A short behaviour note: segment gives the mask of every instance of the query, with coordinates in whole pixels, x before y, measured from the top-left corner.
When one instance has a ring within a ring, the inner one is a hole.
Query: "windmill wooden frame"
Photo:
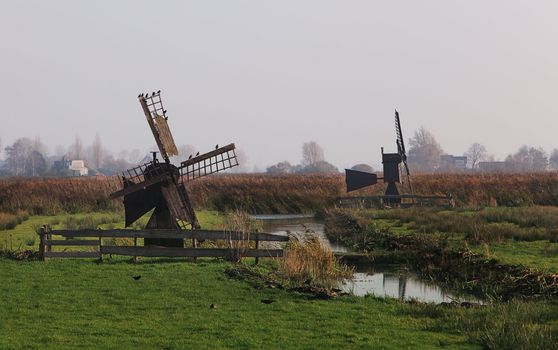
[[[168,124],[167,112],[164,108],[160,90],[149,94],[139,94],[138,98],[141,106],[158,147],[162,160],[159,160],[154,151],[152,161],[124,171],[121,176],[123,189],[110,194],[111,198],[123,197],[125,209],[125,226],[128,227],[149,211],[155,209],[147,224],[146,229],[199,229],[200,225],[186,189],[186,183],[195,179],[229,169],[239,165],[235,152],[235,147],[233,143],[200,155],[199,154],[176,166],[171,163],[170,157],[178,155],[178,151]],[[183,246],[183,239],[150,238],[144,242],[148,245],[173,246]]]

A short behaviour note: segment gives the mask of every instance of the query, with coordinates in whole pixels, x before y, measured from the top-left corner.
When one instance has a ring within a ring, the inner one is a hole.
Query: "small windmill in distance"
[[[403,164],[406,176],[409,194],[413,195],[410,172],[407,162],[407,158],[405,146],[403,138],[401,125],[398,111],[395,109],[395,119],[396,137],[397,153],[385,153],[382,146],[382,150],[383,177],[378,177],[377,174],[349,169],[345,169],[346,175],[346,179],[347,192],[353,191],[376,184],[379,179],[384,181],[387,185],[385,193],[386,201],[392,204],[402,203],[399,191],[396,184],[401,183],[400,172],[400,164]]]

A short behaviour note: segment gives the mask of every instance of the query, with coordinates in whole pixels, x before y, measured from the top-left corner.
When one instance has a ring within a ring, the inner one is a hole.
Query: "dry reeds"
[[[305,235],[299,237],[293,236],[291,240],[287,245],[284,251],[284,256],[279,263],[279,273],[285,278],[295,285],[305,284],[328,288],[336,288],[342,280],[351,277],[353,273],[353,269],[343,264],[337,259],[329,248],[324,246],[317,236],[313,235]]]
[[[240,239],[232,239],[232,237],[224,242],[225,247],[233,249],[233,253],[228,258],[229,260],[237,262],[241,260],[246,250],[252,248],[251,238],[250,236],[251,232],[257,231],[259,227],[259,223],[251,217],[245,212],[237,210],[229,213],[225,216],[224,225],[226,231],[232,232],[239,233],[241,235]]]
[[[201,178],[187,183],[188,191],[195,207],[223,211],[227,211],[240,209],[250,213],[297,213],[314,212],[334,205],[336,197],[345,195],[344,176],[340,174],[327,175],[317,174],[295,174],[283,175],[249,174],[240,175],[226,174]],[[558,205],[558,173],[548,172],[533,174],[442,174],[414,175],[413,186],[416,194],[452,194],[458,206],[476,207],[489,206]],[[116,176],[105,178],[55,178],[33,179],[0,179],[0,211],[12,213],[18,210],[24,210],[32,214],[54,214],[64,212],[82,212],[86,211],[122,209],[121,199],[109,200],[108,195],[122,186]],[[370,195],[383,193],[385,186],[377,185],[353,193],[357,195]]]
[[[28,213],[25,211],[19,210],[14,213],[10,213],[0,212],[0,230],[5,230],[12,229],[19,224],[28,218]]]

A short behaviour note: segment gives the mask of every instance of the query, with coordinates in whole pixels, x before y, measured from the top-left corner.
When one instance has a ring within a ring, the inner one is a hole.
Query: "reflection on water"
[[[422,279],[417,275],[405,269],[398,266],[377,266],[364,271],[355,272],[353,279],[346,282],[342,287],[343,291],[351,293],[357,296],[364,296],[368,294],[380,297],[390,297],[405,300],[413,299],[424,302],[432,303],[453,302],[451,301],[483,303],[476,298],[469,296],[461,296],[444,290],[432,282],[426,281]]]
[[[401,266],[386,265],[382,266],[375,265],[358,268],[353,279],[345,282],[342,287],[343,291],[359,296],[364,296],[369,294],[381,297],[390,297],[405,300],[415,299],[422,302],[437,303],[457,301],[461,302],[465,301],[479,303],[483,302],[473,297],[458,295],[444,290],[432,282],[423,280],[416,274]],[[264,232],[280,235],[295,234],[299,235],[314,234],[327,246],[335,252],[347,252],[346,248],[329,241],[324,232],[324,224],[310,215],[292,215],[253,215],[255,219],[261,220]],[[277,242],[264,242],[274,247]]]
[[[324,223],[316,219],[311,215],[303,215],[289,214],[285,215],[277,214],[272,215],[254,215],[253,218],[261,220],[264,232],[280,235],[294,234],[298,235],[313,234],[317,236],[322,242],[326,246],[331,248],[333,252],[347,252],[346,248],[339,245],[330,243],[324,232]]]

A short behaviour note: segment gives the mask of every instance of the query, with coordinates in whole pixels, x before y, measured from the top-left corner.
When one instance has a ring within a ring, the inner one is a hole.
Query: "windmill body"
[[[398,153],[384,153],[384,149],[382,148],[383,177],[378,177],[376,174],[354,170],[346,169],[346,178],[347,192],[354,191],[366,187],[377,184],[378,178],[387,184],[385,192],[386,202],[393,204],[401,203],[400,193],[396,183],[401,183],[400,168],[402,163],[405,169],[408,188],[412,195],[412,190],[410,178],[410,174],[406,159],[407,159],[398,111],[395,111],[395,116],[396,134],[397,138],[396,142]]]
[[[138,96],[139,101],[156,141],[162,160],[158,160],[155,152],[152,161],[125,171],[121,177],[123,188],[111,194],[111,198],[123,197],[125,212],[125,224],[127,228],[148,212],[153,210],[146,229],[199,229],[200,225],[188,195],[185,184],[195,179],[228,169],[238,165],[234,144],[230,144],[207,153],[191,158],[177,166],[171,163],[169,157],[179,155],[167,122],[168,118],[159,92],[150,94],[142,94]],[[183,247],[183,239],[152,239],[145,239],[145,245],[151,245],[177,247]]]

